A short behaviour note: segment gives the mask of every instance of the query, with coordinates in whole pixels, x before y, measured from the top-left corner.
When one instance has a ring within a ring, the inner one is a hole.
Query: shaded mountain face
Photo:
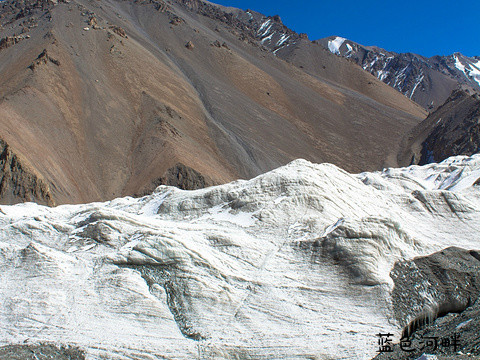
[[[399,156],[399,162],[403,164],[424,164],[442,161],[447,158],[454,155],[471,155],[480,151],[480,95],[475,94],[471,95],[463,91],[455,91],[446,102],[422,122],[411,130],[404,138]]]
[[[343,38],[335,36],[315,41],[333,53],[353,61],[382,81],[396,89],[428,110],[434,110],[445,102],[453,90],[460,88],[476,92],[480,92],[480,57],[467,57],[459,53],[448,56],[436,56],[429,58],[410,53],[398,53],[387,51],[378,47],[364,46]]]
[[[38,1],[2,1],[0,44],[0,137],[5,155],[2,165],[1,201],[7,203],[30,200],[48,204],[74,203],[110,199],[118,196],[146,194],[162,183],[192,189],[241,178],[250,178],[297,158],[333,163],[355,172],[396,165],[396,156],[386,153],[387,148],[394,154],[400,137],[425,117],[423,109],[347,60],[338,57],[283,26],[278,17],[269,18],[257,13],[222,7],[199,1],[126,1],[104,0]]]

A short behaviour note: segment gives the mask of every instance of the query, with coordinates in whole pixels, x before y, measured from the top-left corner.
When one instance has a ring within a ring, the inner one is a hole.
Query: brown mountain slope
[[[451,156],[460,155],[471,155],[480,151],[480,95],[476,94],[472,95],[464,91],[459,90],[453,92],[444,104],[431,114],[422,122],[415,127],[404,137],[398,159],[401,165],[418,164],[422,165],[432,162],[439,162]]]
[[[16,7],[9,1],[3,3],[1,36],[7,46],[0,46],[0,137],[9,147],[10,153],[23,161],[35,183],[41,183],[46,192],[27,197],[33,190],[17,193],[7,190],[0,194],[3,203],[30,200],[54,204],[102,200],[148,192],[158,185],[166,183],[186,188],[194,188],[241,178],[249,178],[298,158],[319,162],[331,162],[351,171],[369,170],[395,164],[394,157],[386,157],[385,148],[393,150],[402,134],[421,120],[425,114],[421,108],[356,66],[317,47],[312,51],[307,43],[301,53],[316,58],[315,62],[328,64],[327,69],[302,69],[278,58],[250,41],[239,40],[239,32],[227,23],[202,15],[181,3],[157,1],[73,0],[67,3],[27,0]],[[14,185],[31,189],[29,181]]]

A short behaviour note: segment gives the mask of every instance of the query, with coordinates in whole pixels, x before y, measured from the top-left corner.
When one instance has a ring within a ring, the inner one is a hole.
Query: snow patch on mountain
[[[332,53],[340,55],[340,48],[346,40],[346,39],[341,37],[337,37],[333,40],[330,40],[328,43],[328,47],[329,49]]]
[[[277,42],[276,46],[280,47],[281,46],[291,37],[285,34],[283,34],[278,42]]]
[[[129,197],[106,202],[50,208],[30,203],[0,207],[0,344],[42,341],[76,344],[86,349],[89,357],[142,358],[149,354],[177,359],[250,357],[256,359],[310,357],[344,359],[370,359],[377,351],[375,333],[388,331],[400,335],[403,326],[394,317],[390,302],[392,282],[389,273],[395,261],[429,254],[452,245],[478,249],[480,228],[480,154],[470,157],[455,157],[441,163],[352,175],[331,164],[314,164],[301,159],[253,179],[193,191],[161,186],[151,195],[136,199]]]
[[[460,56],[456,55],[454,55],[455,63],[456,68],[462,72],[465,76],[467,78],[471,79],[476,82],[480,87],[480,61],[476,62],[473,62],[469,59],[465,59],[464,57],[461,61]],[[461,63],[463,59],[464,63]]]
[[[426,77],[423,74],[422,70],[420,74],[421,75],[419,75],[409,97],[411,100],[415,93],[418,87],[424,79]]]
[[[274,33],[270,34],[262,39],[261,42],[262,44],[266,42],[267,41],[271,41],[273,36],[273,34]]]
[[[353,52],[354,50],[352,46],[350,44],[346,43],[347,50],[347,54]]]
[[[272,25],[271,26],[272,20],[270,19],[268,19],[261,25],[257,32],[261,37],[268,33]]]
[[[459,70],[465,74],[465,67],[461,62],[459,59],[460,58],[456,55],[454,55],[455,63],[455,67]]]

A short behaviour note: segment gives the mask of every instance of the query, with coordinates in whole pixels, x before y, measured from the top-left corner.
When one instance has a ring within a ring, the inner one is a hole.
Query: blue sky
[[[313,40],[333,35],[345,37],[364,45],[376,45],[391,51],[417,53],[425,56],[444,55],[460,52],[468,56],[480,55],[480,0],[419,0],[415,1],[409,0],[398,1],[382,0],[361,1],[357,0],[320,0],[316,1],[306,0],[267,0],[263,1],[245,0],[211,0],[215,3],[245,9],[249,8],[267,15],[280,15],[285,25],[300,33],[305,32]]]

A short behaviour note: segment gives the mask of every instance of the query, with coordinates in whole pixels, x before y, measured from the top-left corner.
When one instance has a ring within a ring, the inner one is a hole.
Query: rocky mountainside
[[[445,327],[427,328],[437,336],[450,336],[452,329],[467,339],[477,336],[475,343],[462,341],[456,350],[478,354],[478,320],[479,258],[478,251],[480,228],[480,156],[448,158],[444,163],[352,175],[331,164],[316,165],[301,159],[253,179],[192,191],[162,185],[153,194],[140,198],[120,198],[102,203],[48,207],[30,203],[0,207],[0,356],[7,353],[8,359],[25,359],[24,354],[58,353],[58,359],[371,359],[379,350],[377,333],[390,333],[396,343],[404,330],[423,331],[421,320],[428,318]]]
[[[350,171],[372,170],[396,164],[396,147],[404,133],[425,118],[426,114],[422,108],[350,62],[334,55],[285,27],[278,17],[266,17],[255,12],[226,8],[202,1],[124,0],[27,0],[21,1],[5,0],[0,5],[0,136],[5,158],[2,162],[0,201],[4,203],[31,201],[48,204],[75,203],[104,200],[126,195],[147,194],[162,183],[192,189],[242,178],[248,179],[299,158],[337,164]]]
[[[364,46],[340,37],[334,36],[316,41],[333,53],[353,61],[382,81],[396,89],[428,110],[434,110],[445,102],[453,90],[462,89],[480,93],[480,57],[468,57],[458,53],[448,56],[436,56],[429,58],[410,53],[396,53],[372,46]]]
[[[455,91],[449,98],[446,103],[431,114],[421,123],[412,129],[405,137],[402,143],[402,149],[399,155],[399,162],[405,165],[412,164],[424,164],[442,161],[447,158],[454,155],[471,155],[480,152],[480,95],[477,94],[471,95],[463,91]]]

